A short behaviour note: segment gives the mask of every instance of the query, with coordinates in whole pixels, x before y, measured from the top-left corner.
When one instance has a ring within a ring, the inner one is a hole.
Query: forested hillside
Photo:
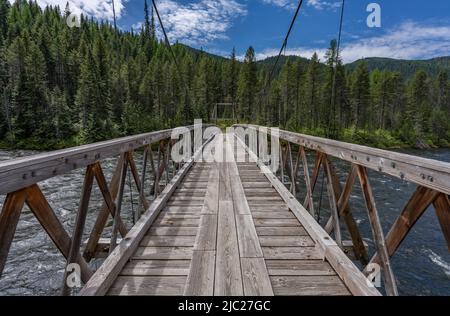
[[[287,58],[274,79],[267,85],[269,65],[257,67],[254,50],[250,47],[243,62],[236,61],[234,52],[229,59],[215,57],[177,43],[173,48],[180,68],[179,72],[166,45],[156,39],[154,19],[150,10],[143,9],[145,21],[139,34],[116,29],[108,23],[82,18],[80,27],[69,27],[66,22],[69,11],[49,7],[42,11],[35,2],[18,1],[10,7],[8,0],[0,0],[0,142],[3,147],[15,147],[45,149],[63,147],[186,124],[192,124],[194,118],[212,119],[215,103],[229,102],[235,104],[235,112],[239,122],[249,122],[282,127],[307,133],[384,147],[400,145],[446,145],[449,140],[450,84],[446,70],[434,75],[420,70],[409,81],[397,72],[375,70],[370,72],[363,61],[352,72],[345,69],[340,61],[335,68],[336,44],[332,41],[326,60],[319,61],[316,55],[310,60]],[[219,116],[231,116],[232,109],[228,108],[226,113],[220,112]],[[336,84],[333,90],[333,77]]]

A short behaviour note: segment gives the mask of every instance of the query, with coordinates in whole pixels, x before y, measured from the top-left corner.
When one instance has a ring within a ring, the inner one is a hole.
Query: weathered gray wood
[[[366,169],[362,166],[358,166],[357,170],[368,212],[375,243],[381,258],[381,263],[383,270],[384,279],[386,286],[386,291],[388,295],[393,295],[397,296],[398,294],[396,283],[390,262],[385,240],[383,231],[381,225],[376,206],[374,197],[368,178]]]
[[[306,276],[311,275],[336,275],[336,273],[329,263],[322,260],[266,260],[266,265],[270,276],[280,276],[285,275],[287,276],[302,275]]]
[[[271,282],[268,274],[264,258],[241,258],[242,274],[243,281],[244,295],[249,296],[273,296],[274,294],[272,288]]]
[[[308,192],[311,192],[309,196],[307,192],[307,194],[307,195],[303,204],[306,209],[311,209],[310,206],[313,205],[312,195],[314,191],[318,178],[323,157],[322,153],[318,152],[317,152],[315,161],[315,165],[313,171],[312,177],[310,183]]]
[[[307,193],[306,198],[308,202],[307,201],[308,204],[304,203],[306,209],[309,209],[310,213],[313,217],[315,217],[315,213],[314,206],[312,189],[311,184],[312,183],[310,178],[308,164],[306,155],[305,150],[303,146],[301,146],[300,145],[299,152],[301,156],[304,173],[305,182],[306,186]]]
[[[141,295],[145,296],[152,295],[177,296],[181,296],[183,293],[186,281],[186,276],[119,276],[114,284],[109,291],[107,295]]]
[[[262,258],[263,254],[261,248],[253,220],[251,215],[242,215],[236,214],[236,222],[238,238],[240,257],[243,258]]]
[[[330,165],[327,157],[325,155],[324,159],[324,166],[326,178],[326,182],[329,202],[330,203],[331,215],[333,218],[333,224],[335,236],[335,240],[338,245],[342,248],[342,241],[340,225],[339,214],[337,206],[336,196],[337,196],[334,190],[332,183],[333,182],[332,178]]]
[[[190,260],[133,260],[127,263],[119,275],[123,276],[187,276],[189,273]]]
[[[299,260],[318,260],[323,259],[323,255],[319,249],[315,247],[262,247],[265,259]]]
[[[148,232],[147,235],[152,236],[196,236],[197,234],[197,227],[151,227]]]
[[[65,258],[67,258],[70,250],[71,240],[68,234],[59,220],[40,189],[37,185],[32,185],[26,189],[27,198],[26,202],[30,209],[38,220],[49,236]],[[80,265],[81,275],[81,279],[83,282],[87,282],[93,274],[83,257],[78,253],[75,261]]]
[[[114,213],[112,232],[110,243],[109,252],[111,253],[115,248],[117,244],[117,236],[120,216],[123,198],[124,192],[124,188],[127,174],[129,158],[129,153],[127,152],[123,160],[123,164],[122,169],[120,180],[119,190],[117,198],[117,203],[108,199],[112,199],[112,196],[109,196],[109,190],[105,190],[105,182],[102,176],[103,174],[101,170],[96,170],[97,181],[107,204],[110,209],[111,213]]]
[[[349,295],[351,294],[341,280],[336,276],[273,276],[270,277],[275,295],[306,296],[328,296],[332,295],[336,296],[341,295]]]
[[[193,247],[195,240],[195,236],[146,236],[141,240],[140,246],[145,247]]]
[[[264,247],[314,247],[315,245],[314,241],[308,236],[259,236],[260,245]]]
[[[258,227],[257,225],[256,230],[258,235],[261,236],[304,236],[308,235],[306,231],[303,227]]]
[[[145,247],[139,246],[136,250],[134,254],[132,255],[132,259],[145,260],[155,260],[159,259],[170,260],[168,259],[175,260],[187,260],[192,258],[193,248],[191,247]]]
[[[72,236],[70,248],[67,259],[67,265],[74,263],[77,257],[80,253],[80,248],[85,224],[88,210],[89,203],[91,195],[95,172],[96,164],[87,167],[84,180],[80,201],[79,207],[76,218],[75,223],[74,230]],[[68,295],[70,291],[67,285],[67,267],[65,268],[63,280],[62,295]]]
[[[202,251],[211,250],[216,250],[217,222],[217,215],[202,215],[199,227],[194,246],[194,250],[204,250]]]
[[[439,220],[444,236],[446,239],[449,251],[450,251],[450,201],[449,196],[441,193],[435,201],[434,204],[436,211],[437,216]]]
[[[184,291],[184,295],[191,296],[212,296],[214,292],[214,283],[215,263],[215,259],[216,255],[215,251],[194,251],[189,272]]]
[[[217,248],[214,291],[215,295],[230,296],[239,296],[243,295],[243,288],[241,272],[239,258],[238,243],[232,202],[231,201],[219,201],[219,209],[217,241]]]
[[[20,190],[15,192],[7,194],[0,216],[0,277],[1,277],[7,258],[20,216],[21,211],[24,205],[26,197],[26,190]]]

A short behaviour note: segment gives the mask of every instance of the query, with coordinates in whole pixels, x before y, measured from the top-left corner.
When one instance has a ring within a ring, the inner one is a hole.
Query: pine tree
[[[354,126],[359,129],[364,129],[371,128],[372,120],[370,104],[370,79],[366,64],[363,62],[359,63],[353,75],[353,80],[351,90],[351,99],[353,115],[354,116],[353,121]]]
[[[257,77],[257,72],[255,60],[255,53],[253,47],[250,46],[247,51],[245,57],[240,73],[238,87],[238,100],[239,104],[238,109],[238,118],[245,122],[249,122],[255,118],[255,109],[254,109],[256,93]]]
[[[319,61],[318,54],[314,53],[309,63],[306,76],[305,85],[305,106],[307,114],[308,119],[307,124],[308,128],[312,129],[318,127],[319,117],[319,104],[318,106],[319,98]]]

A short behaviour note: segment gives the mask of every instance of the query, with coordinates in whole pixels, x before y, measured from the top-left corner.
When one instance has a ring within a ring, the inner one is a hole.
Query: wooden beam
[[[364,197],[374,238],[374,240],[377,250],[380,254],[384,277],[386,291],[389,296],[397,296],[398,294],[395,278],[392,269],[381,224],[378,214],[372,189],[369,182],[366,169],[362,166],[358,166],[357,171]]]
[[[337,201],[337,205],[340,216],[344,221],[348,231],[352,240],[352,245],[356,259],[360,261],[365,266],[368,261],[367,247],[365,245],[355,219],[354,218],[348,203],[352,190],[355,181],[357,176],[356,166],[352,165],[343,189],[342,188],[336,173],[331,162],[329,162],[331,173],[331,178],[333,185],[333,187]],[[333,220],[331,216],[324,227],[326,232],[330,234],[333,230]]]
[[[109,253],[111,253],[115,248],[117,244],[117,237],[119,221],[121,219],[120,215],[122,204],[124,192],[125,183],[128,170],[129,152],[125,153],[125,159],[123,159],[123,163],[121,175],[118,195],[116,201],[111,204],[110,210],[114,209],[114,216],[113,221],[112,232],[110,242]],[[108,201],[108,198],[104,196],[105,201]]]
[[[406,205],[399,216],[394,223],[386,237],[386,243],[389,256],[392,256],[396,251],[411,229],[417,221],[431,204],[434,202],[440,193],[424,187],[419,186]],[[376,252],[370,261],[370,263],[375,263],[380,264],[380,256],[378,252]]]
[[[17,224],[19,220],[21,211],[24,205],[26,197],[26,190],[20,190],[15,192],[7,194],[0,216],[0,277],[1,277],[14,236],[16,230]]]
[[[436,200],[435,200],[434,204],[436,211],[437,216],[439,220],[441,227],[447,242],[449,252],[450,250],[450,200],[448,195],[444,194],[440,194]]]
[[[312,199],[312,195],[314,191],[317,181],[319,174],[323,156],[321,152],[317,152],[316,156],[315,165],[313,172],[313,173],[310,184],[310,196],[307,195],[303,204],[306,209],[307,209],[312,205],[313,205]],[[306,154],[305,156],[305,161],[306,159]]]
[[[86,260],[89,261],[94,258],[97,247],[98,242],[100,239],[110,213],[112,215],[108,206],[106,202],[104,201],[97,217],[93,228],[91,232],[86,246],[83,255]],[[109,186],[109,189],[112,199],[116,199],[118,193],[119,187],[119,183],[121,178],[121,174],[123,165],[123,161],[125,158],[125,154],[121,154],[119,158]],[[120,231],[122,236],[126,235],[126,228],[124,225],[120,227]]]
[[[51,207],[40,189],[36,184],[26,188],[27,196],[26,202],[28,206],[62,254],[68,259],[71,243],[71,239]],[[82,256],[78,253],[75,261],[80,265],[81,273],[81,278],[83,282],[87,282],[89,280],[93,273]]]
[[[299,151],[301,156],[304,173],[305,182],[306,186],[306,197],[305,201],[308,201],[304,203],[306,209],[309,209],[310,214],[314,217],[315,217],[315,212],[313,200],[313,191],[311,186],[312,184],[310,177],[307,159],[305,150],[303,146],[300,146],[300,147]],[[316,165],[315,169],[316,171],[318,161],[317,160],[321,158],[318,155],[316,158]],[[315,179],[317,179],[318,171],[315,174]],[[320,169],[320,165],[319,163],[319,167]]]
[[[145,197],[143,187],[143,182],[141,182],[137,168],[133,156],[132,152],[128,152],[128,163],[137,189],[139,194],[140,200],[140,204],[141,202],[144,207],[146,211],[147,208],[148,210],[149,204]]]
[[[88,208],[91,195],[94,177],[95,170],[93,169],[97,166],[95,165],[89,165],[86,170],[80,201],[79,208],[77,214],[69,252],[67,259],[67,263],[66,268],[64,271],[63,284],[62,291],[62,295],[67,295],[71,292],[67,284],[67,266],[70,264],[75,262],[78,255],[80,255],[80,248],[85,224],[88,211]]]
[[[333,219],[333,224],[335,235],[335,239],[338,245],[338,246],[342,248],[342,239],[340,226],[339,215],[336,199],[337,199],[337,195],[334,190],[332,182],[333,182],[331,172],[330,164],[327,157],[325,155],[323,159],[324,161],[324,168],[326,177],[326,181],[329,203],[330,203],[331,215]]]

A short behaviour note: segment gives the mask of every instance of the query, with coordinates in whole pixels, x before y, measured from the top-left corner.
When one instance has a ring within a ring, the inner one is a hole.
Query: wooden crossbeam
[[[26,190],[23,189],[18,191],[8,194],[0,214],[0,277],[1,277],[7,258],[9,251],[16,229],[20,216],[21,211],[24,205],[26,197],[27,197]]]
[[[85,224],[88,211],[88,208],[91,195],[96,165],[94,164],[87,167],[83,184],[79,206],[75,222],[74,230],[72,236],[70,248],[69,253],[67,259],[67,265],[68,265],[75,262],[78,255],[80,255],[80,248]],[[62,295],[67,295],[71,292],[67,284],[67,266],[66,267],[63,279]]]
[[[439,194],[438,192],[424,187],[419,186],[406,205],[399,216],[394,223],[386,237],[386,243],[389,256],[393,255],[414,225],[430,205],[435,201]],[[370,263],[380,263],[381,258],[378,252],[376,252],[370,261]]]
[[[342,248],[342,241],[340,225],[338,208],[336,200],[337,193],[334,190],[330,164],[328,158],[329,157],[324,156],[323,161],[326,178],[327,192],[330,205],[331,213],[331,217],[332,217],[335,236],[336,243]]]
[[[88,261],[95,257],[95,252],[97,248],[98,241],[100,240],[101,236],[110,214],[114,217],[115,212],[113,215],[105,200],[97,217],[93,228],[91,232],[83,254],[84,258]],[[108,189],[113,200],[117,197],[123,164],[123,160],[125,159],[125,155],[121,154],[114,172]],[[119,225],[119,230],[122,236],[126,236],[127,230],[123,223]]]
[[[450,251],[450,200],[448,195],[444,194],[440,194],[436,200],[435,200],[434,204],[436,211],[437,216],[439,220],[442,230],[446,239],[449,251]]]
[[[360,261],[364,265],[366,265],[368,261],[367,249],[363,241],[362,236],[348,204],[352,189],[357,176],[356,166],[352,165],[343,189],[342,188],[338,177],[330,160],[329,163],[331,174],[331,179],[339,213],[340,219],[342,217],[352,240],[352,244],[356,259]],[[332,217],[331,216],[324,227],[325,231],[330,234],[333,230],[334,226]]]
[[[312,177],[310,183],[309,196],[308,193],[303,204],[306,209],[311,209],[313,206],[312,194],[313,194],[318,178],[323,157],[322,153],[318,152],[317,151],[316,157],[315,164]],[[304,166],[306,165],[304,161]],[[306,161],[306,158],[303,160]]]
[[[387,294],[391,296],[397,296],[398,292],[394,275],[392,270],[384,236],[374,198],[372,189],[368,178],[367,171],[364,166],[357,166],[357,171],[364,197],[374,238],[375,243],[377,250],[380,254],[383,271],[386,290]]]
[[[38,185],[34,184],[26,189],[27,195],[26,202],[28,206],[57,247],[64,257],[68,258],[71,245],[71,239],[46,199]],[[76,256],[75,262],[80,265],[81,275],[82,282],[87,282],[93,273],[82,256],[78,253]]]

